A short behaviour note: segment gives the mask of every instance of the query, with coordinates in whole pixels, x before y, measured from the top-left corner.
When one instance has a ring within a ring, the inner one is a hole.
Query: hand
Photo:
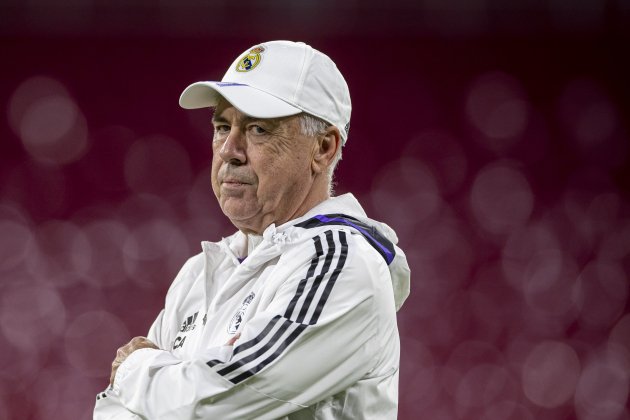
[[[134,337],[130,342],[121,347],[117,350],[116,357],[112,363],[112,369],[110,379],[110,385],[114,385],[114,379],[118,368],[126,359],[130,354],[139,349],[146,348],[160,349],[152,342],[144,337]]]
[[[239,333],[236,334],[236,335],[231,338],[230,339],[226,344],[226,345],[231,346],[233,346],[235,342],[239,339],[241,334]]]

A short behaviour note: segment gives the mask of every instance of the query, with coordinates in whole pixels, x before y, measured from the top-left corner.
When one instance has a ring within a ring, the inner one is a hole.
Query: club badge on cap
[[[236,66],[236,71],[241,72],[245,72],[253,70],[260,62],[262,59],[261,53],[266,49],[260,46],[252,49],[242,58],[238,62]]]

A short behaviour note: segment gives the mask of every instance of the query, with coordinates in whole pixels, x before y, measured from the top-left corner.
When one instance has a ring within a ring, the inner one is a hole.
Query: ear
[[[328,168],[332,163],[338,149],[342,147],[342,142],[339,130],[334,126],[329,126],[326,130],[325,134],[318,137],[315,148],[312,164],[312,169],[315,174],[326,173]]]

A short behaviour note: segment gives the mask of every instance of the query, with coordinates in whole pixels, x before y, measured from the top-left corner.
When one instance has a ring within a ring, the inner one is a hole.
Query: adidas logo
[[[184,322],[183,321],[182,326],[179,331],[182,332],[187,332],[195,329],[195,324],[198,314],[198,312],[197,312],[193,314],[195,315],[188,316]]]

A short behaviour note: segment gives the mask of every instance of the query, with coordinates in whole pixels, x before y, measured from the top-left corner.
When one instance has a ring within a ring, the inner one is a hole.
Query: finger
[[[138,336],[140,337],[134,337],[128,344],[131,350],[131,352],[138,349],[143,348],[151,348],[158,349],[158,346],[154,343],[145,337]]]
[[[151,341],[145,337],[139,336],[131,339],[128,343],[116,350],[116,357],[112,363],[112,371],[110,377],[110,385],[113,385],[115,375],[119,366],[125,361],[128,356],[136,350],[144,348],[148,348],[159,349],[159,347]]]
[[[114,381],[118,366],[114,367],[113,366],[110,376],[110,385],[113,385]]]
[[[240,333],[238,333],[229,340],[226,345],[230,345],[230,346],[234,344],[240,337]]]

